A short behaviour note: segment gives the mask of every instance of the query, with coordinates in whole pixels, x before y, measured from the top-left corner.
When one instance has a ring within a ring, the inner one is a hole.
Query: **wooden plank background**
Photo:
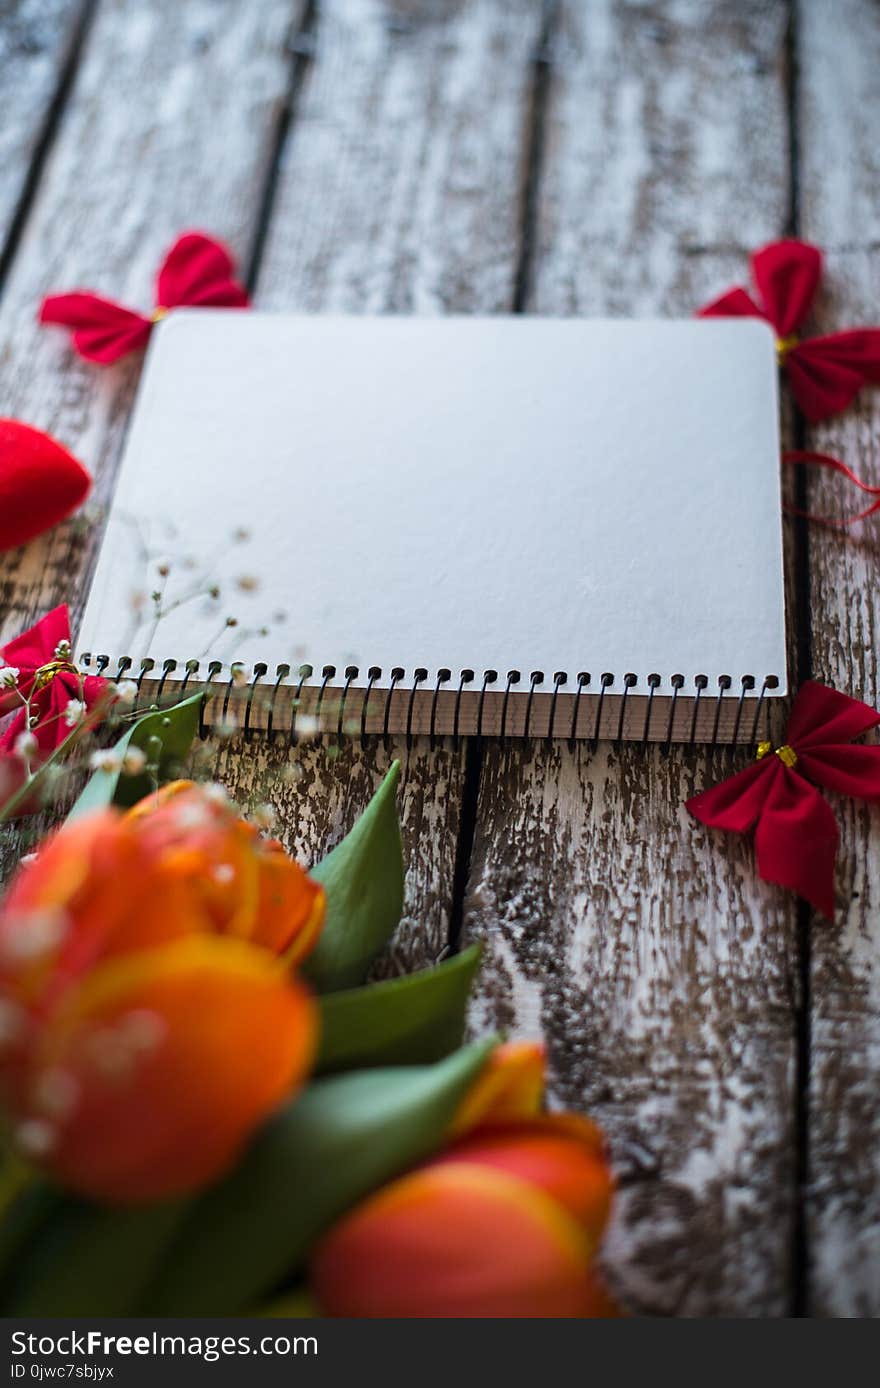
[[[826,245],[830,268],[816,323],[869,322],[880,289],[877,120],[880,14],[868,0],[653,0],[249,0],[20,0],[0,9],[0,411],[53,430],[99,474],[87,516],[0,562],[0,633],[7,638],[60,599],[80,611],[140,369],[137,362],[103,372],[73,358],[59,335],[38,329],[34,312],[45,290],[85,284],[146,304],[160,254],[185,226],[213,229],[236,248],[261,306],[326,311],[682,315],[743,274],[749,249],[791,231]],[[756,878],[750,846],[697,829],[680,808],[684,797],[731,766],[726,754],[524,746],[287,748],[258,741],[214,746],[214,768],[245,803],[273,800],[288,844],[306,862],[321,854],[354,820],[394,754],[404,761],[402,805],[408,865],[405,917],[385,967],[410,968],[478,937],[487,956],[473,1021],[548,1039],[555,1100],[591,1111],[609,1130],[622,1191],[607,1251],[608,1278],[635,1311],[683,1315],[880,1314],[880,1035],[878,815],[842,804],[838,921],[831,927]],[[873,702],[877,697],[877,545],[871,528],[847,540],[800,526],[789,530],[793,651],[799,667]],[[805,440],[835,449],[876,481],[877,397]],[[21,840],[5,833],[0,864],[8,872]],[[818,478],[810,499],[834,507],[830,484]]]

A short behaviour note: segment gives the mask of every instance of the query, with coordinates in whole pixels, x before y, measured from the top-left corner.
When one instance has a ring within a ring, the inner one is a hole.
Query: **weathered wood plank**
[[[8,0],[0,8],[0,254],[12,227],[45,126],[81,21],[87,7],[82,0]]]
[[[479,0],[451,6],[416,0],[388,5],[375,0],[324,0],[319,10],[313,65],[305,83],[281,167],[256,295],[261,306],[313,311],[434,312],[491,312],[510,308],[517,264],[520,149],[528,97],[529,59],[539,34],[540,4],[532,0]],[[289,841],[308,862],[350,827],[394,755],[404,764],[401,805],[408,874],[404,917],[387,968],[411,968],[443,955],[448,940],[463,778],[463,752],[447,747],[431,751],[426,739],[416,739],[410,753],[400,738],[390,748],[344,746],[332,762],[325,747],[261,748],[252,760],[231,754],[220,768],[245,800],[269,792]],[[301,814],[303,787],[310,792],[308,816]],[[279,772],[299,773],[292,785]],[[298,519],[290,518],[294,545]]]
[[[880,1312],[880,844],[880,811],[848,802],[835,803],[841,834],[837,880],[838,912],[833,926],[815,917],[812,926],[812,995],[808,1213],[812,1266],[810,1308],[815,1315],[876,1317]],[[817,331],[880,321],[880,253],[877,230],[880,213],[880,164],[875,129],[880,92],[880,12],[865,0],[845,0],[834,7],[800,4],[799,32],[802,234],[828,249],[826,284],[815,326]],[[815,676],[875,705],[880,697],[880,553],[876,520],[855,528],[845,537],[812,526],[809,547]],[[809,445],[838,455],[874,485],[880,482],[880,396],[866,392],[856,407],[810,434]],[[811,482],[810,506],[829,515],[857,509],[850,494],[819,475]]]
[[[146,7],[131,0],[116,0],[99,8],[0,303],[0,412],[26,419],[57,434],[96,473],[96,486],[87,515],[0,561],[0,631],[7,637],[65,598],[77,614],[101,530],[101,512],[110,495],[139,366],[137,361],[104,371],[72,356],[62,335],[39,327],[35,318],[43,292],[90,284],[134,303],[151,303],[153,276],[161,255],[181,228],[197,223],[218,231],[243,253],[254,235],[263,180],[273,148],[275,116],[287,84],[289,65],[284,43],[295,8],[290,0],[260,0],[243,7],[230,0],[198,0],[183,6],[167,0]],[[6,864],[15,857],[16,835],[6,834],[2,851]]]
[[[519,247],[519,191],[521,140],[527,109],[530,58],[539,37],[541,0],[470,0],[466,4],[421,0],[322,0],[316,36],[316,59],[291,135],[280,176],[259,290],[263,303],[307,311],[424,313],[510,311]]]
[[[609,1131],[622,1188],[607,1255],[610,1279],[627,1304],[644,1312],[778,1316],[787,1310],[794,1197],[794,905],[757,879],[750,845],[709,835],[689,821],[681,801],[733,765],[724,756],[603,749],[534,749],[529,755],[486,748],[465,925],[467,936],[485,940],[489,959],[477,1020],[548,1038],[556,1100],[592,1111]],[[742,272],[746,248],[783,231],[789,192],[783,53],[785,5],[708,3],[692,0],[630,6],[606,0],[589,6],[566,4],[551,79],[530,310],[553,313],[686,313]]]

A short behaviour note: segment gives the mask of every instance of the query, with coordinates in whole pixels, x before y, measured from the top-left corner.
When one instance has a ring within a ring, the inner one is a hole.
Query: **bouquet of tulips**
[[[162,777],[196,731],[198,699],[130,721],[116,747],[105,754],[67,819],[18,867],[0,904],[0,1087],[4,1132],[0,1217],[0,1308],[5,1315],[567,1316],[617,1315],[596,1269],[596,1257],[613,1194],[601,1133],[585,1118],[543,1112],[543,1054],[540,1046],[488,1038],[464,1043],[466,1008],[479,957],[473,948],[410,976],[370,982],[369,968],[398,923],[403,903],[403,867],[393,767],[351,833],[309,874],[235,809],[221,787]]]

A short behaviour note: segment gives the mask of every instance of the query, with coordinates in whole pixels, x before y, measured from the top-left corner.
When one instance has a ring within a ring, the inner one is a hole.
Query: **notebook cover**
[[[720,677],[786,683],[776,361],[772,332],[758,320],[621,321],[506,318],[315,317],[199,310],[174,312],[154,333],[78,648],[120,657],[232,662],[380,670],[379,689],[400,669],[404,686],[423,668],[432,682],[438,670],[507,671],[612,674],[616,693],[629,674],[634,694],[646,694],[652,674],[668,696],[674,675],[684,676],[683,698],[703,675],[714,690]]]

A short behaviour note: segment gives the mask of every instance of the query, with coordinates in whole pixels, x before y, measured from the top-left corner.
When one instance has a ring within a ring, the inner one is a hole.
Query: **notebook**
[[[166,702],[201,687],[207,695],[207,719],[296,740],[307,732],[357,738],[388,734],[665,741],[752,741],[786,686],[776,359],[771,331],[758,320],[643,321],[297,316],[218,310],[169,314],[153,336],[79,640],[84,668],[138,679],[144,701]]]

